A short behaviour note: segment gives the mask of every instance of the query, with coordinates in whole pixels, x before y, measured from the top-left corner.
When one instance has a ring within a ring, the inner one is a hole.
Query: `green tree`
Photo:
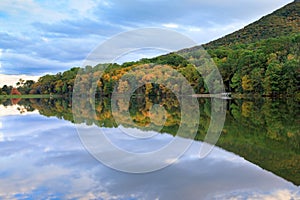
[[[251,83],[252,83],[253,91],[256,93],[262,93],[263,91],[263,83],[264,75],[265,71],[264,73],[264,68],[257,68],[253,69],[250,75]]]
[[[240,74],[238,72],[234,74],[231,80],[231,82],[230,87],[236,92],[242,92],[241,82],[242,84],[242,82]]]
[[[282,88],[282,83],[281,85],[282,77],[282,65],[279,63],[273,62],[269,64],[265,75],[264,84],[264,90],[268,95],[272,94],[273,95],[279,94]]]
[[[6,95],[10,94],[11,90],[11,88],[9,86],[5,85],[2,87],[2,94]]]

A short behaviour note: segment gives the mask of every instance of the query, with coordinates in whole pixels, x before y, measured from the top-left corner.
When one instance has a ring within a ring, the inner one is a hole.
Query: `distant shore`
[[[0,99],[5,99],[22,98],[26,99],[31,98],[57,98],[62,97],[61,95],[45,94],[26,94],[24,95],[0,95]]]
[[[275,96],[269,96],[258,94],[248,94],[230,93],[225,93],[221,94],[196,94],[192,95],[192,97],[199,98],[212,98],[231,99],[239,99],[266,98],[293,98],[299,100],[300,100],[300,96],[299,94],[291,95],[283,95],[283,94]],[[0,99],[19,99],[42,98],[54,98],[71,97],[69,96],[62,95],[56,94],[26,94],[22,95],[0,95]]]

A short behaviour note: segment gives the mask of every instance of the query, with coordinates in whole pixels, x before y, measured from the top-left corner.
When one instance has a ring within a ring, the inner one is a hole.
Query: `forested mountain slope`
[[[256,42],[263,39],[276,38],[276,37],[285,36],[295,33],[299,33],[300,29],[300,1],[295,1],[279,9],[255,22],[250,24],[242,29],[238,31],[228,35],[224,37],[211,42],[205,45],[205,48],[212,48],[220,46],[229,46],[233,44],[240,43],[249,43]]]
[[[203,46],[214,60],[222,75],[225,85],[227,91],[242,93],[257,93],[275,96],[279,94],[299,94],[300,64],[300,1],[294,1],[240,30],[221,38],[204,45]],[[202,46],[195,46],[195,47],[179,51],[180,54],[189,55],[196,58],[201,50]]]
[[[200,76],[193,65],[196,63],[203,63],[203,46],[217,66],[222,76],[224,82],[225,90],[229,92],[248,94],[257,94],[271,96],[278,96],[287,95],[299,97],[300,81],[300,4],[299,0],[287,5],[253,23],[238,31],[204,45],[191,48],[149,59],[144,59],[134,62],[128,62],[121,65],[114,63],[109,65],[106,69],[104,74],[99,78],[99,71],[103,70],[103,63],[96,66],[87,66],[83,69],[86,73],[80,79],[87,88],[81,88],[85,91],[88,91],[92,81],[96,81],[97,85],[97,93],[103,95],[109,95],[117,84],[122,84],[119,88],[130,87],[129,82],[123,81],[118,83],[121,77],[126,74],[128,79],[133,78],[127,72],[137,67],[153,68],[158,65],[165,66],[170,66],[182,74],[188,81],[194,89],[196,93],[207,93],[209,92],[205,82]],[[24,83],[19,83],[19,90],[22,94],[26,93],[37,94],[54,94],[71,95],[73,91],[74,81],[79,68],[73,68],[69,70],[55,75],[46,75],[40,78],[37,83],[30,82]],[[161,76],[158,78],[170,77],[173,73],[166,72],[160,73],[156,71],[154,76]],[[0,89],[0,94],[8,94],[13,87],[6,86]],[[142,79],[148,74],[136,74]],[[180,82],[177,83],[180,91]]]

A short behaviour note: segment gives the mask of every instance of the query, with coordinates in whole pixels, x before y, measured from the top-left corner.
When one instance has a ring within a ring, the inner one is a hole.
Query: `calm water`
[[[192,145],[184,155],[172,165],[161,170],[144,174],[133,174],[116,171],[103,165],[86,151],[79,138],[72,115],[72,104],[70,100],[56,99],[38,99],[24,100],[3,100],[0,109],[0,199],[300,199],[300,157],[299,108],[297,103],[291,100],[274,101],[265,99],[243,101],[239,100],[231,100],[227,101],[226,121],[220,138],[217,145],[209,155],[203,159],[199,159],[199,150],[209,124],[211,105],[209,99],[199,99],[201,117],[199,124],[199,130]],[[110,111],[110,104],[108,98],[96,103],[96,116],[89,116],[87,112],[82,112],[84,126],[100,129],[108,134],[113,142],[120,145],[128,151],[139,152],[146,152],[152,149],[160,148],[174,138],[179,123],[180,111],[176,101],[167,101],[163,99],[132,99],[130,106],[131,119],[145,129],[138,130],[133,128],[131,123],[125,120],[122,124],[116,124]],[[147,133],[156,127],[160,125],[161,120],[154,121],[152,126],[148,126],[150,122],[147,112],[155,103],[164,107],[166,113],[162,115],[158,109],[156,113],[158,120],[167,115],[164,127],[159,133],[152,130],[155,137],[135,143],[125,138],[122,131]],[[89,105],[82,105],[85,111],[91,109]],[[119,107],[123,106],[122,102],[117,102]],[[183,140],[191,140],[186,138],[179,138]]]

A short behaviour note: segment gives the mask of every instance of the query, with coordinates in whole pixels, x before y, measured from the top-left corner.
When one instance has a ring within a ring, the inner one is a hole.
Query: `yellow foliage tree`
[[[242,87],[244,91],[249,91],[247,92],[252,91],[253,91],[253,85],[251,80],[249,76],[247,75],[246,75],[242,77]]]

